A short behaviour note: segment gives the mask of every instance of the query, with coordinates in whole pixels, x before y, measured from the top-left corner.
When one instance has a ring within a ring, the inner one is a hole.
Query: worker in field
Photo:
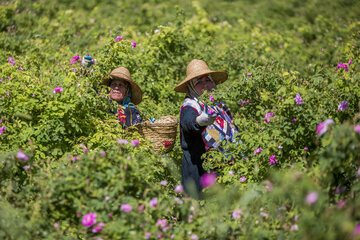
[[[232,122],[232,115],[228,107],[222,103],[218,103],[213,106],[205,105],[197,99],[202,95],[205,90],[210,91],[220,84],[226,81],[228,77],[228,73],[221,71],[214,71],[210,70],[206,63],[201,60],[194,59],[187,65],[186,78],[173,89],[177,92],[186,93],[185,98],[180,110],[180,139],[183,152],[182,168],[181,172],[184,189],[187,193],[194,197],[201,197],[201,191],[204,186],[201,177],[206,173],[202,166],[203,161],[201,157],[206,151],[212,148],[216,148],[222,151],[223,141],[233,141],[234,134],[238,132],[238,128]]]
[[[131,79],[130,73],[128,69],[124,67],[120,67],[113,70],[108,77],[103,80],[102,84],[110,87],[109,96],[112,102],[115,101],[118,107],[116,109],[112,109],[111,112],[116,115],[119,120],[120,124],[126,128],[139,123],[144,122],[142,118],[139,111],[134,107],[142,101],[142,91],[139,86],[135,81]],[[86,54],[82,59],[82,65],[85,69],[95,64],[93,58]]]

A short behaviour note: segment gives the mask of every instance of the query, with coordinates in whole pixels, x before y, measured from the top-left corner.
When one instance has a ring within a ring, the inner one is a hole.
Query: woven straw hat
[[[128,69],[124,67],[120,67],[118,68],[117,68],[110,73],[109,78],[104,79],[103,84],[109,86],[109,83],[114,79],[120,79],[124,80],[130,84],[131,88],[131,101],[136,105],[138,105],[142,100],[142,91],[137,83],[131,79],[130,73]]]
[[[181,83],[177,85],[174,89],[176,92],[181,92],[186,93],[188,89],[187,88],[187,84],[190,80],[198,77],[204,75],[210,74],[215,84],[217,85],[226,81],[228,77],[228,73],[221,71],[214,71],[210,70],[206,63],[202,60],[194,59],[188,64],[186,74],[187,75],[185,79]]]

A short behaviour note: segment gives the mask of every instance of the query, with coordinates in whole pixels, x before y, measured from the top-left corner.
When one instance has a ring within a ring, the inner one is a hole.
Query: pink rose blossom
[[[343,199],[341,199],[337,204],[337,208],[339,209],[343,209],[346,205],[346,201]]]
[[[338,109],[341,111],[345,111],[348,107],[348,102],[347,101],[343,101],[338,105]]]
[[[308,150],[308,147],[305,147],[304,150]]]
[[[128,204],[122,204],[121,206],[121,210],[125,212],[128,212],[132,211],[132,207]]]
[[[271,113],[266,113],[265,116],[264,121],[265,123],[269,123],[270,122],[270,118],[274,117],[275,115],[274,114],[270,112]]]
[[[123,40],[123,36],[118,36],[115,38],[115,42],[119,42],[117,41]]]
[[[101,231],[104,225],[104,223],[103,222],[99,222],[92,230],[93,233],[96,233]]]
[[[145,235],[145,239],[149,239],[151,235],[151,233],[146,233]]]
[[[298,229],[299,229],[297,224],[295,224],[291,226],[290,230],[293,231],[298,231]]]
[[[136,46],[136,42],[132,41],[131,42],[132,48],[135,48]]]
[[[206,173],[202,175],[200,179],[200,182],[203,187],[209,187],[215,184],[216,180],[216,174],[214,173]]]
[[[276,164],[277,162],[278,164],[278,160],[276,159],[276,155],[271,155],[269,159],[269,163],[272,165]]]
[[[62,88],[58,86],[58,87],[55,88],[53,92],[55,94],[59,92],[63,92],[63,88]]]
[[[97,214],[93,213],[89,212],[91,213],[87,213],[82,219],[82,223],[84,226],[89,228],[90,227],[94,224],[96,223]]]
[[[123,139],[119,139],[117,140],[119,144],[126,144],[129,142],[127,140]]]
[[[248,73],[248,76],[252,76],[252,73]]]
[[[133,147],[134,145],[134,147],[138,145],[139,145],[140,141],[138,140],[133,140],[131,143]]]
[[[360,125],[356,125],[354,128],[355,132],[359,133],[360,135]]]
[[[318,124],[317,127],[316,132],[318,135],[319,136],[323,135],[328,129],[328,126],[334,123],[334,120],[332,119],[328,119]]]
[[[19,70],[23,70],[23,69],[20,65]]]
[[[174,193],[179,193],[183,191],[183,186],[181,185],[177,185],[174,190],[176,192]]]
[[[255,155],[261,152],[262,151],[264,150],[261,148],[259,148],[254,151],[254,155]]]
[[[8,63],[12,65],[15,65],[16,64],[15,59],[14,59],[11,57],[8,58]]]
[[[232,214],[232,217],[235,219],[239,219],[240,218],[242,214],[242,210],[238,209],[240,210],[234,210]]]
[[[161,185],[166,186],[168,183],[168,181],[164,180],[163,179],[160,183]]]
[[[21,160],[26,161],[30,158],[20,150],[19,150],[16,156],[16,158],[20,159]]]
[[[351,59],[350,61],[349,59],[348,64],[351,65],[352,63]]]
[[[296,103],[297,105],[298,103],[298,105],[303,103],[302,99],[299,93],[297,93],[295,98],[294,99]]]
[[[158,203],[158,199],[156,198],[154,198],[150,200],[149,203],[150,207],[156,207]]]
[[[306,197],[306,203],[309,205],[313,205],[318,200],[318,196],[317,192],[313,191],[314,192],[310,192]]]
[[[74,56],[70,61],[69,61],[71,65],[75,64],[79,59],[80,61],[80,59],[79,55]]]
[[[353,231],[353,235],[355,236],[356,235],[360,235],[360,223],[358,224],[357,225]]]
[[[138,208],[139,211],[143,211],[144,209],[144,205],[139,205]]]
[[[0,134],[1,136],[4,131],[5,133],[6,127],[4,126],[0,128]]]
[[[193,240],[197,240],[198,238],[199,237],[195,234],[193,234],[190,239]]]
[[[212,93],[209,97],[209,100],[213,102],[214,102],[214,97]]]
[[[240,182],[242,182],[246,181],[246,177],[241,177],[240,180]]]

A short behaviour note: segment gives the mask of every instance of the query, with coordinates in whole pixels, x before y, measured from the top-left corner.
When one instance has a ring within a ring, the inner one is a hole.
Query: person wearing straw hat
[[[105,79],[102,84],[110,87],[109,95],[112,101],[116,101],[119,105],[118,109],[111,110],[118,118],[120,123],[125,127],[129,127],[136,124],[143,122],[142,118],[139,111],[134,107],[142,101],[142,92],[139,86],[136,82],[131,79],[130,73],[128,69],[124,67],[119,67],[114,70],[110,73],[110,77]]]
[[[177,92],[186,93],[185,99],[180,110],[180,137],[181,145],[184,155],[182,162],[182,167],[181,172],[182,178],[182,182],[185,192],[196,198],[200,198],[203,186],[201,177],[206,173],[202,166],[203,161],[200,156],[213,147],[223,152],[224,146],[223,140],[232,142],[234,134],[238,132],[238,128],[232,123],[232,115],[229,109],[222,103],[218,103],[214,106],[207,106],[197,99],[202,95],[205,90],[210,91],[220,84],[226,81],[228,77],[228,73],[221,71],[214,71],[210,70],[207,64],[203,60],[194,59],[187,65],[186,78],[173,89]]]

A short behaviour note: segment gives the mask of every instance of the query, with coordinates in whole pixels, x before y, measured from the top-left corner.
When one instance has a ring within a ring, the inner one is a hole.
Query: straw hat
[[[109,86],[109,83],[114,79],[120,79],[124,80],[130,84],[131,88],[131,101],[136,105],[138,105],[142,100],[142,91],[137,83],[132,80],[131,81],[130,73],[128,69],[124,67],[119,67],[112,71],[109,76],[111,77],[104,79],[103,84]]]
[[[187,75],[185,80],[184,80],[173,89],[177,92],[181,92],[186,93],[188,89],[187,88],[187,84],[190,80],[198,77],[204,75],[210,74],[215,84],[217,85],[226,81],[228,77],[228,73],[221,71],[214,71],[210,70],[206,63],[202,60],[194,59],[188,64],[186,74]]]

